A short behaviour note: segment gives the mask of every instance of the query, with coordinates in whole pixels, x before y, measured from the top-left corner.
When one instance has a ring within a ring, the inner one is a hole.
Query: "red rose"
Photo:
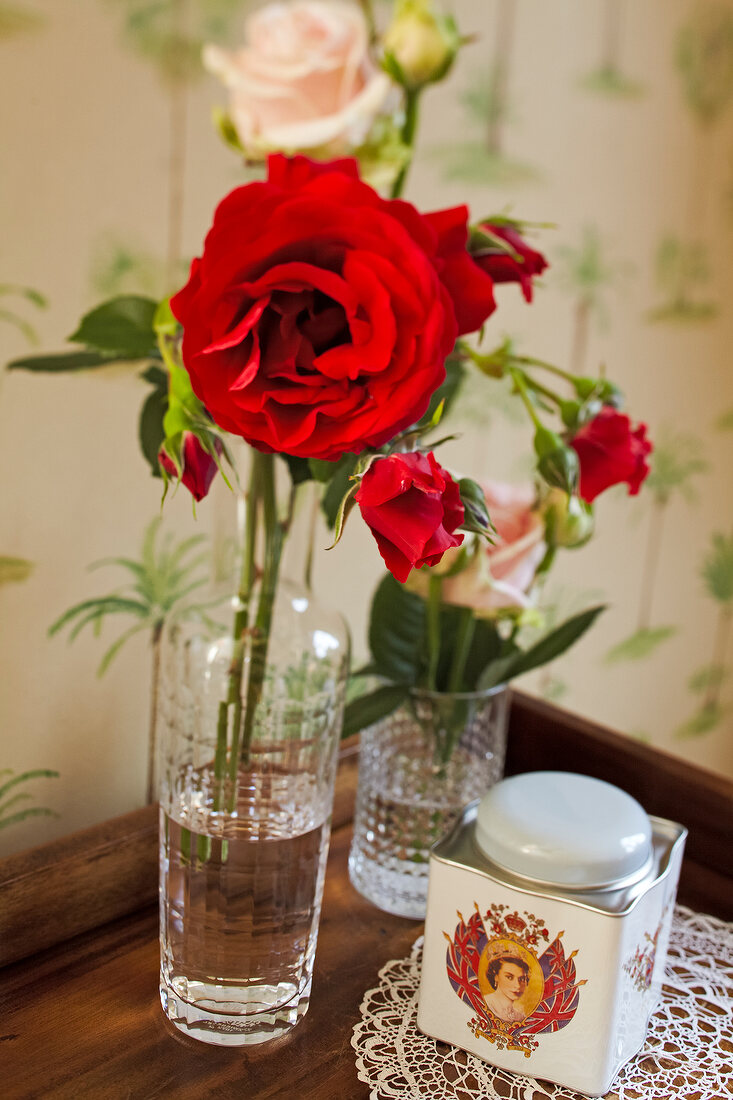
[[[460,335],[478,330],[495,308],[492,274],[482,269],[467,251],[468,231],[467,223],[468,209],[466,205],[430,213],[424,216],[438,237],[437,247],[440,275],[453,300]]]
[[[191,433],[185,433],[183,444],[183,468],[181,480],[197,502],[202,500],[207,494],[217,470],[217,464],[213,457],[205,451],[197,437]],[[158,456],[159,463],[169,476],[177,478],[177,471],[174,463],[165,451],[161,450]]]
[[[650,468],[646,460],[652,449],[652,443],[646,437],[647,426],[643,423],[632,429],[629,417],[606,405],[597,416],[580,430],[571,442],[578,456],[580,467],[579,495],[590,504],[602,491],[615,484],[627,482],[630,495],[636,495]]]
[[[484,249],[473,255],[474,262],[497,283],[512,282],[519,283],[526,301],[531,303],[533,295],[533,277],[541,275],[548,265],[543,255],[530,247],[516,230],[508,226],[496,226],[486,222],[481,228],[506,242],[512,249],[516,256],[498,247]]]
[[[448,548],[459,546],[463,542],[464,534],[453,534],[465,519],[458,484],[437,462],[432,454],[411,453],[397,454],[375,460],[364,475],[355,497],[365,521],[372,531],[386,566],[399,582],[404,583],[412,568],[436,565]]]
[[[444,363],[457,335],[454,302],[438,274],[442,264],[432,224],[407,202],[383,199],[359,178],[355,160],[341,160],[330,164],[276,155],[269,159],[269,180],[236,188],[219,205],[201,257],[193,262],[188,284],[171,299],[171,309],[184,328],[182,355],[195,392],[217,424],[262,450],[323,459],[380,446],[421,417],[445,375]]]

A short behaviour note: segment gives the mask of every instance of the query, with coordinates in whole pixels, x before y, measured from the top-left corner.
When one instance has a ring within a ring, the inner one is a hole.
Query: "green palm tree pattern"
[[[154,65],[166,89],[169,105],[168,208],[166,243],[166,290],[170,290],[176,282],[176,272],[182,256],[182,238],[185,195],[185,173],[188,123],[188,85],[203,75],[201,55],[205,42],[222,39],[230,34],[234,17],[242,10],[243,0],[104,0],[123,11],[125,36],[134,51]]]
[[[565,246],[558,250],[558,284],[574,298],[573,334],[569,368],[575,373],[582,374],[585,367],[591,320],[595,317],[600,324],[607,324],[608,314],[606,299],[607,292],[619,287],[627,282],[631,272],[631,265],[624,261],[618,261],[608,256],[608,247],[595,226],[587,226],[583,229],[580,243],[577,247]]]
[[[606,660],[612,663],[649,657],[664,642],[676,633],[677,627],[673,625],[651,625],[655,585],[662,547],[666,514],[671,499],[678,494],[691,504],[697,499],[692,479],[708,470],[708,465],[702,456],[700,440],[663,426],[651,457],[652,468],[644,486],[644,495],[652,498],[652,507],[649,511],[647,541],[641,580],[641,590],[636,630],[632,635],[616,645],[608,652]]]
[[[697,322],[712,319],[718,312],[717,304],[701,297],[701,292],[710,279],[708,250],[700,240],[685,241],[673,235],[668,235],[661,240],[657,248],[655,259],[655,273],[657,286],[664,301],[648,312],[648,320],[653,321]]]
[[[708,321],[717,314],[717,304],[701,296],[710,277],[707,241],[711,235],[710,182],[712,178],[713,130],[733,103],[733,12],[729,4],[716,1],[697,5],[689,21],[680,30],[676,45],[675,61],[687,107],[698,126],[697,146],[692,159],[683,234],[668,234],[659,243],[655,259],[656,282],[664,301],[648,314],[651,321]]]
[[[6,584],[22,582],[29,577],[33,569],[33,563],[23,558],[0,555],[0,587]]]
[[[707,594],[718,606],[717,620],[713,638],[711,661],[693,674],[688,683],[690,690],[701,696],[700,705],[691,718],[676,729],[679,737],[692,737],[707,733],[717,727],[727,709],[721,699],[721,689],[728,675],[727,660],[733,614],[733,535],[717,532],[712,535],[711,543],[702,565],[701,574]]]
[[[166,272],[162,261],[142,246],[109,232],[101,235],[95,244],[92,256],[90,283],[95,298],[106,299],[121,295],[140,294],[157,299],[163,297],[166,287]],[[185,264],[180,264],[176,274],[182,285],[186,276]]]
[[[31,817],[46,816],[59,817],[54,810],[43,807],[22,805],[34,797],[27,791],[16,791],[17,787],[41,778],[58,778],[59,772],[48,769],[36,769],[28,770],[18,775],[14,775],[11,769],[2,769],[0,773],[0,830],[16,825]]]
[[[716,0],[696,7],[690,20],[679,32],[675,59],[688,106],[702,126],[711,126],[717,121],[733,100],[733,11],[728,3]]]
[[[733,431],[733,407],[721,415],[716,422],[716,427],[718,431]]]
[[[473,73],[472,82],[461,94],[461,101],[476,130],[476,137],[466,142],[441,145],[432,151],[440,159],[446,179],[477,183],[487,186],[516,185],[536,179],[538,173],[532,166],[507,156],[505,149],[506,128],[513,116],[509,91],[511,72],[511,64],[515,40],[516,0],[496,0],[496,18],[492,54],[487,64]]]
[[[21,332],[27,342],[36,346],[39,342],[37,330],[18,310],[17,300],[28,303],[34,308],[41,310],[47,308],[48,302],[44,295],[34,288],[12,284],[0,284],[0,299],[4,303],[11,298],[12,306],[0,305],[0,321],[11,325]]]
[[[39,29],[44,24],[44,17],[39,13],[33,10],[17,4],[2,2],[0,6],[0,40],[19,34]]]
[[[620,97],[637,97],[643,93],[643,84],[624,75],[620,59],[624,20],[626,14],[624,0],[604,0],[602,22],[602,45],[600,62],[597,68],[582,78],[581,85],[585,90],[609,96]]]
[[[168,533],[158,540],[162,518],[158,516],[151,521],[144,534],[140,561],[118,556],[95,563],[90,568],[113,564],[119,566],[133,576],[131,582],[110,594],[85,600],[71,607],[52,624],[48,634],[53,635],[70,626],[69,641],[73,641],[84,628],[89,626],[98,634],[106,617],[121,615],[132,617],[134,621],[103,654],[97,673],[102,676],[112,661],[129,639],[143,631],[150,633],[152,658],[147,787],[147,802],[153,801],[156,752],[156,720],[160,673],[161,639],[166,626],[192,619],[210,621],[206,613],[215,601],[194,601],[191,596],[209,582],[208,574],[201,574],[200,570],[209,555],[205,551],[191,557],[192,552],[206,540],[204,535],[195,535],[176,543],[172,534]]]

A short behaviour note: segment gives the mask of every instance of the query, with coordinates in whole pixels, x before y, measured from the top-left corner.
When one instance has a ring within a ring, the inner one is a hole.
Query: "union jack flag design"
[[[452,989],[475,1014],[467,1024],[477,1038],[482,1036],[502,1049],[522,1051],[528,1058],[539,1044],[535,1036],[559,1031],[570,1023],[579,1005],[581,987],[586,979],[578,980],[574,961],[576,950],[566,956],[559,932],[540,955],[533,949],[548,941],[549,935],[543,922],[530,913],[506,912],[507,906],[493,906],[482,916],[475,902],[475,913],[467,920],[458,912],[459,922],[452,937],[444,932],[448,945],[445,964]],[[486,971],[489,959],[513,954],[525,961],[528,974],[527,1014],[510,1022],[498,1018],[486,1003]]]

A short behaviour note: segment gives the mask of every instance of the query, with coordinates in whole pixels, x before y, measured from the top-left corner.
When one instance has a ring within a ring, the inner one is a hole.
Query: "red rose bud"
[[[474,261],[496,283],[514,282],[519,284],[526,301],[531,303],[533,295],[533,278],[542,274],[548,266],[546,259],[541,253],[531,248],[516,230],[509,226],[499,226],[484,222],[481,229],[507,243],[512,251],[506,251],[497,246],[482,247],[473,257]]]
[[[201,501],[207,494],[217,470],[217,465],[215,459],[207,453],[195,435],[191,433],[185,433],[183,445],[183,468],[181,480],[197,502]],[[178,474],[174,462],[162,448],[158,456],[160,465],[170,477],[177,478]],[[220,451],[220,446],[216,449]]]
[[[432,454],[411,453],[397,454],[375,460],[364,475],[355,497],[365,521],[372,531],[387,568],[398,581],[405,582],[412,568],[437,565],[446,550],[461,545],[465,536],[453,533],[463,523],[464,515],[458,484],[437,462]]]
[[[268,180],[237,187],[218,206],[201,258],[193,261],[188,284],[171,299],[171,310],[183,326],[182,356],[194,392],[217,424],[263,451],[327,460],[381,446],[424,416],[432,394],[445,379],[444,363],[467,316],[477,328],[493,309],[492,284],[467,255],[467,209],[450,212],[444,234],[407,202],[383,199],[359,178],[355,159],[319,164],[304,157],[287,158],[278,154],[268,160]]]
[[[628,485],[630,495],[637,494],[650,469],[646,459],[653,449],[651,441],[646,438],[646,425],[642,423],[633,429],[628,416],[610,407],[604,407],[596,417],[582,428],[572,440],[571,445],[578,455],[580,470],[579,495],[589,504],[603,491],[613,485],[623,483]]]

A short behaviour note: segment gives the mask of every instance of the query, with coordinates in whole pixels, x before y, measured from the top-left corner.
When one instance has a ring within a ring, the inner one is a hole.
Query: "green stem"
[[[229,808],[233,809],[239,754],[239,746],[242,721],[242,694],[241,690],[245,647],[245,636],[249,626],[251,597],[256,575],[255,561],[259,507],[262,493],[262,473],[258,452],[253,451],[249,490],[246,499],[245,526],[238,596],[238,607],[233,624],[233,660],[230,675],[227,699],[220,704],[217,755],[221,737],[226,751],[228,727],[229,708],[233,706],[232,717],[232,741],[228,771],[230,782]]]
[[[524,404],[533,422],[535,428],[539,429],[544,427],[530,398],[524,373],[520,370],[516,368],[510,368],[509,373]]]
[[[262,478],[262,497],[265,543],[263,576],[256,618],[252,633],[249,670],[240,755],[243,764],[248,764],[256,710],[261,698],[265,675],[270,632],[286,526],[278,522],[275,491],[274,455],[257,453],[256,460],[260,463]]]
[[[227,772],[227,752],[231,719],[232,746],[229,761],[229,795],[226,806],[231,812],[236,802],[236,784],[239,737],[241,725],[241,693],[246,637],[248,629],[252,591],[256,573],[255,560],[257,532],[257,520],[261,490],[260,469],[257,460],[257,452],[253,452],[253,457],[246,503],[246,517],[238,593],[238,605],[234,618],[232,630],[233,649],[226,698],[220,701],[218,709],[216,749],[214,759],[214,772],[213,811],[220,811],[224,801],[224,789]],[[198,835],[196,844],[197,856],[200,862],[206,862],[210,858],[212,844],[210,836]],[[226,858],[226,842],[222,843],[222,858]]]
[[[475,629],[475,620],[471,607],[461,607],[459,613],[458,628],[447,688],[447,692],[457,692],[461,690],[467,659],[470,651]]]
[[[523,366],[538,367],[547,371],[573,384],[577,378],[574,374],[543,360],[532,357],[522,356],[512,356],[513,361]]]
[[[431,574],[429,580],[426,623],[427,631],[427,654],[428,658],[427,679],[427,689],[433,691],[437,690],[437,675],[440,652],[440,617],[442,602],[442,579],[439,575]]]
[[[524,373],[524,379],[527,385],[535,392],[545,397],[559,406],[563,403],[561,396],[551,389],[538,382],[533,378]]]
[[[418,122],[419,90],[406,90],[405,107],[405,119],[401,133],[402,142],[411,150],[411,156],[407,163],[403,166],[394,182],[391,193],[391,198],[399,198],[403,191],[408,173],[412,163],[412,153]]]
[[[312,588],[312,579],[316,530],[319,511],[320,506],[318,496],[314,493],[310,505],[310,510],[307,537],[306,559],[304,571],[304,583],[309,592]]]

